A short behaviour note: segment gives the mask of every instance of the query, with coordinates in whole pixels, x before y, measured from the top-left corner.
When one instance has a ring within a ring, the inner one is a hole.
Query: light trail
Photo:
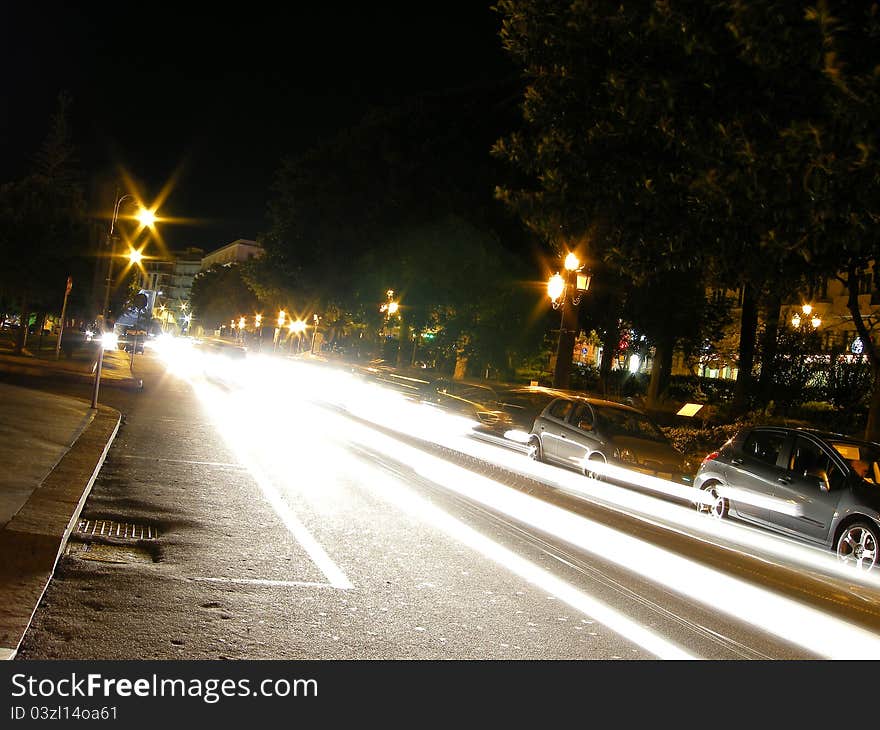
[[[233,450],[241,464],[246,468],[260,488],[265,498],[285,526],[325,576],[330,584],[339,589],[348,590],[354,588],[343,571],[338,567],[289,506],[273,482],[266,475],[259,463],[260,453],[254,453],[255,415],[250,408],[236,407],[215,397],[217,393],[198,381],[191,382],[195,392],[204,407],[208,412],[229,447]]]
[[[387,455],[440,486],[532,526],[736,619],[825,657],[872,659],[880,658],[880,636],[799,603],[727,575],[463,469],[355,422],[317,417],[315,408],[300,413],[306,403],[332,400],[362,418],[368,417],[377,424],[485,458],[492,451],[491,459],[510,469],[607,503],[611,502],[674,525],[686,533],[696,532],[717,541],[719,534],[736,542],[761,549],[827,573],[833,568],[847,581],[864,580],[867,576],[842,570],[836,561],[814,551],[761,535],[733,523],[715,522],[677,505],[525,459],[522,454],[499,455],[500,449],[468,439],[469,422],[411,403],[395,392],[363,384],[349,375],[319,367],[291,367],[282,361],[270,363],[249,362],[246,407],[239,412],[215,412],[218,423],[237,422],[239,438],[249,428],[251,440],[268,440],[285,429],[297,431],[304,419],[315,418],[310,449],[321,439],[345,440]],[[531,581],[549,587],[548,577],[532,573],[529,567],[517,566],[500,546],[440,511],[434,514],[422,504],[408,503],[472,547]],[[296,412],[295,423],[264,425],[272,414]],[[568,599],[584,606],[584,600],[595,600],[578,592]],[[657,655],[674,655],[681,650],[670,645]],[[216,394],[201,391],[203,402],[216,401]],[[553,586],[562,595],[575,588],[562,584]],[[632,637],[638,634],[631,625],[623,627]],[[656,638],[641,636],[641,642],[656,642]],[[258,424],[262,430],[260,438],[254,435]],[[591,604],[593,612],[604,609]],[[387,492],[379,483],[375,488]]]

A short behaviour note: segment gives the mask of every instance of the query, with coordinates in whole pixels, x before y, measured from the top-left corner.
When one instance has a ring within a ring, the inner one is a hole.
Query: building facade
[[[256,241],[244,239],[238,239],[204,256],[201,260],[201,270],[205,270],[217,265],[224,265],[234,263],[242,263],[263,256],[265,251]]]

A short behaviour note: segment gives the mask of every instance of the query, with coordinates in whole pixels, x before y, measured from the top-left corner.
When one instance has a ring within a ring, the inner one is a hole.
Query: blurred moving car
[[[496,390],[498,407],[507,414],[508,418],[503,424],[504,430],[496,429],[495,434],[521,444],[528,444],[535,420],[553,399],[567,395],[566,391],[539,386],[497,386]]]
[[[423,385],[421,392],[421,400],[449,412],[466,417],[476,422],[477,429],[503,433],[512,421],[509,415],[501,408],[498,395],[492,387],[477,382],[439,378]]]
[[[684,455],[676,449],[649,416],[636,408],[605,400],[595,398],[566,395],[552,400],[535,420],[529,440],[529,454],[531,458],[576,468],[589,476],[601,477],[590,467],[598,462],[613,464],[638,472],[690,485],[692,481],[692,474]]]
[[[698,509],[720,519],[729,515],[789,536],[834,550],[841,560],[867,570],[877,565],[880,528],[880,445],[837,434],[808,429],[766,426],[744,429],[717,451],[706,456],[697,473],[694,486],[707,492],[705,503],[697,503]]]
[[[117,339],[117,348],[130,354],[134,348],[135,354],[143,354],[145,343],[148,334],[146,330],[135,327],[125,327]]]

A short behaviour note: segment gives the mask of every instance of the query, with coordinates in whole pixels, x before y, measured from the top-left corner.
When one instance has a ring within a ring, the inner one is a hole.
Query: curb
[[[27,501],[0,532],[0,552],[4,557],[0,569],[0,659],[13,659],[28,628],[72,532],[76,529],[80,513],[120,426],[121,412],[105,406],[99,406],[90,423],[40,486],[36,488]]]

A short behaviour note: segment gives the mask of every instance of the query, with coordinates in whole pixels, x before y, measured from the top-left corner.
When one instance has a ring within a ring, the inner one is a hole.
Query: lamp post
[[[319,315],[313,314],[314,329],[310,353],[313,354],[315,353],[316,338],[318,331],[318,327],[320,319]]]
[[[302,336],[306,328],[306,323],[302,320],[291,320],[288,326],[290,337],[290,341],[289,352],[292,351],[293,345],[293,335],[296,334],[297,344],[297,354],[299,354],[301,350],[302,340]]]
[[[277,352],[278,343],[280,338],[280,334],[285,323],[286,315],[285,311],[282,308],[279,312],[277,320],[277,325],[275,329],[273,344],[273,352]]]
[[[821,325],[822,321],[818,314],[813,314],[813,308],[811,304],[807,303],[801,307],[801,311],[804,315],[802,320],[801,313],[795,312],[791,319],[792,326],[796,329],[800,328],[803,320],[809,318],[810,323],[814,329],[818,329]],[[812,313],[813,317],[809,317]]]
[[[547,282],[547,292],[553,308],[561,310],[560,328],[554,369],[553,384],[555,388],[569,388],[571,365],[578,323],[577,310],[582,294],[589,289],[591,277],[583,272],[583,266],[575,254],[569,252],[564,261],[565,274],[555,273]]]
[[[102,329],[106,329],[106,325],[113,274],[113,265],[115,254],[115,241],[114,237],[115,227],[123,201],[135,198],[130,194],[125,194],[120,197],[117,192],[117,198],[115,202],[107,238],[109,253],[107,276],[105,284],[105,292],[102,313]],[[154,212],[141,208],[138,214],[138,219],[144,227],[152,227],[156,219]],[[142,260],[142,254],[138,251],[129,254],[133,264]]]
[[[383,327],[379,334],[380,339],[388,334],[388,326],[390,318],[399,312],[399,303],[394,300],[394,291],[390,289],[386,291],[386,300],[379,308],[380,312],[384,313]],[[384,344],[380,340],[380,356],[384,356],[385,349]],[[399,355],[402,348],[402,334],[403,328],[401,324],[400,332],[401,336],[401,340],[399,344]]]

